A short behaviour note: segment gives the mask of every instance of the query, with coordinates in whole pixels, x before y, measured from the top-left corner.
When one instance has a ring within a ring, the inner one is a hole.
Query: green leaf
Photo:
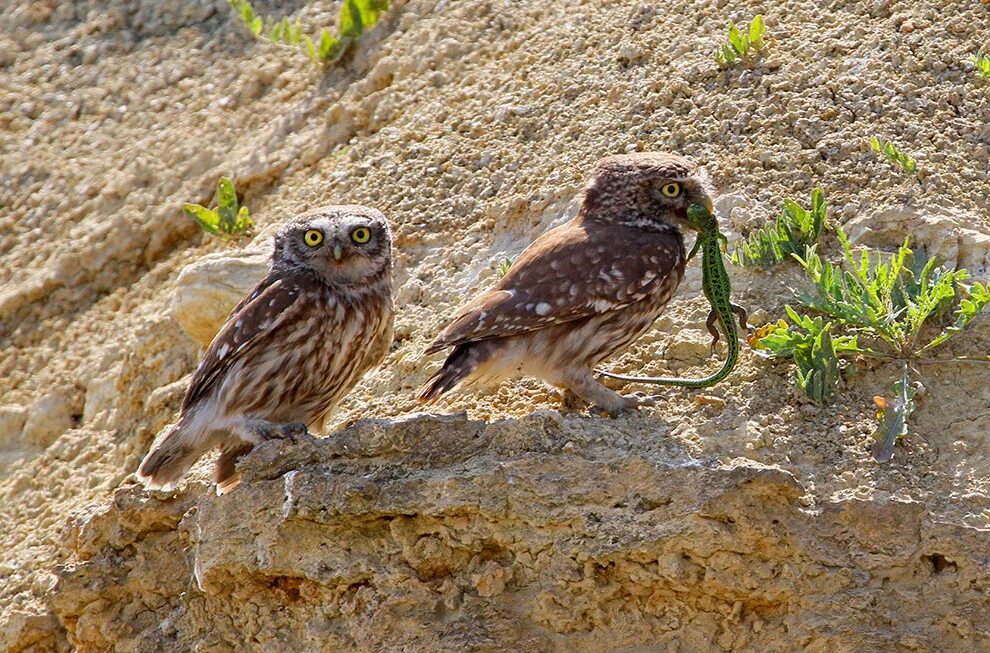
[[[908,419],[915,409],[914,398],[917,390],[910,385],[907,369],[907,363],[903,366],[902,379],[894,384],[894,399],[889,401],[881,397],[874,398],[877,408],[878,426],[874,434],[876,441],[871,449],[874,459],[882,463],[888,463],[893,457],[895,442],[908,434]]]
[[[365,30],[377,22],[379,16],[388,8],[388,3],[384,0],[354,0],[354,4],[358,9],[361,16],[361,20]]]
[[[361,11],[354,0],[345,0],[341,7],[338,25],[338,33],[344,38],[357,39],[362,33],[364,24],[362,18]]]
[[[810,346],[794,348],[794,360],[796,364],[795,377],[798,385],[812,401],[820,405],[833,404],[839,378],[839,367],[830,332],[831,323],[828,323],[813,339]]]
[[[244,206],[241,206],[237,214],[235,229],[236,233],[246,232],[252,229],[254,225],[253,221],[250,217],[248,207]]]
[[[728,41],[735,53],[744,58],[748,54],[749,48],[748,38],[742,33],[734,23],[730,22],[728,26]]]
[[[339,48],[339,41],[325,28],[320,32],[318,55],[320,61],[328,61],[334,58]]]
[[[932,349],[942,344],[964,329],[977,317],[990,302],[990,285],[986,285],[976,282],[971,287],[960,286],[960,291],[964,296],[954,314],[955,318],[954,322],[942,330],[940,334],[919,350],[919,353]]]
[[[263,21],[262,17],[258,16],[253,19],[249,26],[252,33],[258,36],[262,33],[263,27]]]
[[[745,239],[736,244],[731,259],[734,263],[749,267],[770,267],[791,259],[794,255],[803,253],[806,247],[817,242],[826,223],[826,208],[823,191],[817,187],[812,194],[812,211],[806,210],[793,200],[788,199],[784,200],[781,212],[774,222],[758,230]]]
[[[752,20],[749,26],[748,33],[750,45],[754,48],[758,50],[762,49],[764,42],[763,40],[765,27],[764,24],[764,19],[761,14],[757,14]]]
[[[878,153],[881,153],[883,149],[879,140],[876,136],[872,136],[870,140],[870,145],[873,150]]]
[[[306,50],[308,56],[312,61],[319,62],[319,55],[317,51],[316,47],[312,39],[309,35],[303,35],[303,43]]]
[[[218,205],[217,212],[219,216],[218,226],[220,231],[224,233],[234,233],[236,229],[238,208],[238,203],[235,191],[231,180],[225,177],[221,177],[218,186]]]
[[[186,203],[183,207],[185,214],[198,224],[204,231],[214,235],[218,235],[218,230],[219,218],[216,212],[197,204]]]

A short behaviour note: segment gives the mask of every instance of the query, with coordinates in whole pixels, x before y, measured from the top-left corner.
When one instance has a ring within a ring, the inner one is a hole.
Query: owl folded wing
[[[270,275],[261,281],[234,309],[210,345],[201,364],[194,375],[183,401],[182,409],[186,409],[195,401],[209,392],[218,379],[222,379],[232,365],[243,358],[265,337],[281,325],[296,311],[289,310],[297,301],[301,293],[299,280],[292,273],[283,275]]]
[[[640,230],[616,226],[590,232],[579,226],[566,225],[543,235],[527,248],[498,284],[460,309],[456,318],[427,350],[428,354],[469,341],[515,335],[615,310],[639,301],[660,290],[671,281],[672,272],[683,264],[683,246],[674,234],[653,233],[647,234]],[[625,237],[637,239],[634,255],[622,250]]]

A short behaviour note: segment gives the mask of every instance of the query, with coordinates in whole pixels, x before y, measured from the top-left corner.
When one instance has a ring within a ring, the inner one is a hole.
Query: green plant
[[[806,247],[817,243],[823,229],[827,228],[827,209],[823,189],[815,188],[811,196],[811,209],[805,209],[796,202],[789,199],[784,201],[782,210],[773,224],[768,225],[751,234],[748,238],[736,244],[731,259],[734,264],[750,267],[758,267],[767,268],[791,259],[792,255],[803,253]]]
[[[763,50],[764,42],[765,27],[763,16],[758,14],[752,20],[745,31],[739,29],[731,20],[728,24],[728,40],[717,48],[714,57],[717,63],[724,68],[733,65],[740,60],[748,61]]]
[[[924,361],[924,356],[966,328],[990,301],[990,287],[981,283],[968,284],[971,275],[966,269],[950,270],[936,265],[936,260],[915,255],[906,242],[892,255],[872,255],[865,251],[856,257],[844,232],[837,226],[836,231],[842,247],[844,265],[835,265],[819,256],[816,246],[809,246],[803,257],[793,255],[803,268],[815,290],[799,297],[804,308],[821,313],[824,317],[810,318],[787,306],[787,313],[792,323],[781,321],[758,330],[748,341],[762,355],[793,358],[797,366],[796,377],[799,387],[817,403],[831,403],[838,380],[838,360],[841,356],[856,355],[875,358]],[[921,336],[929,322],[951,310],[952,321],[924,345]],[[949,361],[988,359],[960,357]]]
[[[990,79],[990,55],[982,47],[972,56],[971,60],[979,76],[985,79]]]
[[[229,4],[244,24],[255,36],[277,44],[304,49],[311,60],[321,63],[336,63],[360,37],[364,30],[372,26],[383,12],[388,9],[388,0],[344,0],[339,13],[336,34],[324,27],[315,38],[305,34],[299,21],[291,22],[284,16],[280,22],[258,15],[248,0],[228,0]]]
[[[801,316],[791,306],[784,306],[791,323],[781,319],[777,324],[768,325],[750,337],[749,341],[758,353],[768,356],[794,359],[795,365],[795,381],[799,389],[815,402],[821,404],[832,404],[839,378],[839,353],[845,354],[861,352],[855,335],[832,336],[831,331],[833,325],[820,317]]]
[[[184,209],[186,215],[199,225],[203,231],[226,240],[246,235],[250,235],[253,231],[254,224],[249,215],[249,209],[245,206],[239,206],[235,190],[231,180],[222,176],[218,184],[218,205],[216,209],[209,209],[198,204],[186,203]]]
[[[899,168],[904,172],[908,174],[913,174],[916,170],[916,161],[907,154],[903,152],[892,142],[883,140],[873,135],[870,140],[870,146],[873,151],[879,154],[894,166]]]
[[[513,263],[512,258],[504,257],[498,261],[496,265],[496,272],[499,278],[503,277],[507,274],[511,267]]]
[[[911,384],[908,375],[907,363],[903,367],[902,378],[894,384],[894,397],[891,401],[879,396],[873,397],[877,410],[878,427],[874,433],[875,442],[871,449],[874,459],[882,463],[889,462],[893,457],[895,442],[908,434],[908,419],[915,409],[914,397],[917,391]]]
[[[795,256],[815,286],[816,293],[803,298],[806,306],[836,319],[867,337],[885,345],[888,351],[898,356],[909,357],[924,349],[929,349],[946,340],[959,330],[949,332],[937,343],[933,341],[918,349],[916,341],[926,320],[949,306],[970,276],[966,269],[950,270],[935,265],[938,261],[915,256],[907,241],[890,257],[879,255],[872,257],[864,250],[857,259],[844,232],[838,227],[837,232],[842,246],[845,268],[835,266],[818,255],[815,247],[810,247],[803,258]],[[983,286],[976,284],[978,296],[982,297]]]

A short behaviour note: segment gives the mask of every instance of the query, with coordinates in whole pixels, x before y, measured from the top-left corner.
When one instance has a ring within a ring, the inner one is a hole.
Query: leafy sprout
[[[893,254],[854,254],[846,234],[838,226],[836,230],[842,247],[843,262],[840,266],[823,259],[815,246],[809,246],[803,257],[793,255],[803,268],[815,291],[798,297],[804,308],[822,314],[814,319],[787,306],[789,321],[783,320],[760,329],[748,340],[755,351],[766,356],[792,358],[797,366],[795,379],[799,388],[817,403],[826,404],[834,400],[840,357],[854,355],[884,359],[918,360],[966,328],[990,302],[990,288],[980,282],[969,284],[970,274],[966,269],[950,270],[911,250],[907,241]],[[922,338],[926,325],[950,313],[952,321],[927,342]]]
[[[499,278],[504,277],[509,271],[513,263],[513,260],[507,257],[504,257],[497,262],[496,267],[496,272]]]
[[[336,34],[324,27],[314,38],[304,32],[300,21],[290,22],[286,16],[280,21],[258,15],[248,0],[227,0],[244,25],[257,37],[278,44],[303,49],[311,60],[320,63],[336,63],[360,37],[365,30],[373,25],[389,5],[388,0],[344,0],[339,13]]]
[[[913,174],[916,170],[916,161],[906,153],[903,152],[893,143],[874,136],[870,138],[870,146],[873,151],[879,154],[890,163],[907,174]]]
[[[984,79],[990,79],[990,55],[982,47],[970,58],[975,68],[978,75]]]
[[[735,264],[747,267],[757,267],[768,268],[791,259],[792,255],[804,253],[806,247],[816,244],[822,232],[827,226],[827,209],[823,189],[817,188],[812,192],[810,209],[805,209],[791,199],[784,200],[783,208],[773,224],[764,227],[751,234],[747,239],[736,244],[731,260]]]
[[[727,41],[717,48],[714,57],[717,63],[724,68],[734,65],[738,60],[750,61],[754,56],[762,51],[764,43],[765,26],[763,16],[758,14],[752,20],[748,26],[743,30],[736,26],[731,20],[728,24],[728,36]]]
[[[216,209],[209,209],[197,204],[188,203],[184,205],[184,211],[188,217],[198,224],[203,231],[226,240],[252,234],[254,225],[249,215],[249,209],[245,206],[239,206],[235,190],[231,180],[222,176],[218,185],[218,205]]]

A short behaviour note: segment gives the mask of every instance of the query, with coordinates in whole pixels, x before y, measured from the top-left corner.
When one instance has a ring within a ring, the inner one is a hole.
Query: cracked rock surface
[[[601,437],[601,421],[548,413],[487,424],[460,415],[360,422],[330,439],[265,443],[240,465],[245,480],[232,494],[217,498],[197,484],[176,496],[149,494],[131,485],[120,488],[98,513],[70,527],[69,541],[78,559],[60,570],[50,607],[61,622],[72,625],[71,640],[87,650],[207,650],[624,651],[648,643],[663,650],[791,651],[978,650],[990,631],[987,595],[990,579],[986,531],[938,522],[918,502],[835,500],[809,510],[802,505],[803,488],[791,473],[745,460],[720,463],[633,446],[620,458]]]

